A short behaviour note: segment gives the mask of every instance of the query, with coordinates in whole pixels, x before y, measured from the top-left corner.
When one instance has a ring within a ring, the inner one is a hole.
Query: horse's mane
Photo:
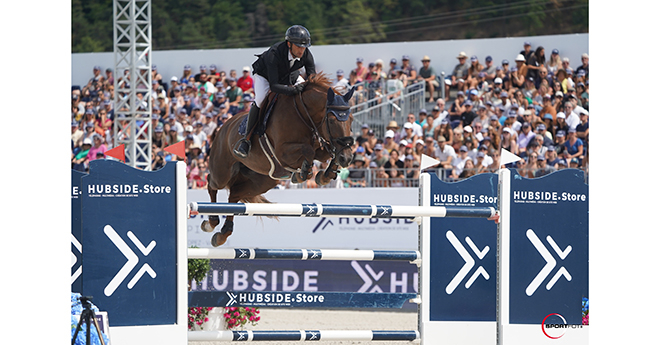
[[[311,85],[316,85],[320,86],[325,89],[329,88],[332,84],[331,80],[326,76],[328,75],[322,72],[320,72],[317,74],[311,75],[308,80],[308,81],[311,87]]]

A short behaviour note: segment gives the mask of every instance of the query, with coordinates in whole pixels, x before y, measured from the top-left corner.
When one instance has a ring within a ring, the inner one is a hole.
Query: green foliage
[[[244,47],[266,47],[283,39],[284,33],[289,26],[296,24],[307,26],[312,35],[312,43],[316,45],[380,42],[523,36],[589,32],[589,0],[464,0],[460,1],[440,0],[322,0],[318,1],[296,0],[151,0],[152,43],[154,50],[233,48]],[[72,53],[113,51],[113,0],[71,0]]]
[[[211,268],[210,263],[210,259],[188,259],[188,281],[190,282],[194,280],[199,283],[203,280]]]

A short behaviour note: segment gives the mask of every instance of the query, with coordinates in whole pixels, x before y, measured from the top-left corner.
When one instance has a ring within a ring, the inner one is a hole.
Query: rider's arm
[[[278,64],[278,58],[274,50],[270,50],[264,56],[265,60],[266,68],[268,74],[267,78],[269,82],[271,91],[287,95],[295,95],[296,91],[294,87],[290,85],[280,84],[280,78]],[[286,61],[282,63],[289,63]]]

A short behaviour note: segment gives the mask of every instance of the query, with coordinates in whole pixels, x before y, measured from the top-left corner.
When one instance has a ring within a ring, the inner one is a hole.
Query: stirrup
[[[238,141],[233,150],[234,154],[242,158],[246,158],[247,157],[249,153],[251,148],[251,144],[250,141],[245,138],[243,138]]]

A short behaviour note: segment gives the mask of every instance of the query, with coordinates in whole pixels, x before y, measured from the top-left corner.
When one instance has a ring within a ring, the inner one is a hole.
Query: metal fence
[[[406,116],[410,113],[418,114],[420,109],[425,106],[425,83],[421,82],[416,83],[412,83],[401,89],[397,88],[393,79],[386,79],[379,82],[363,82],[355,85],[356,89],[352,101],[351,113],[353,114],[354,120],[352,126],[353,133],[360,133],[360,129],[363,124],[368,124],[378,138],[383,138],[388,123],[393,120],[400,124],[406,123]]]

